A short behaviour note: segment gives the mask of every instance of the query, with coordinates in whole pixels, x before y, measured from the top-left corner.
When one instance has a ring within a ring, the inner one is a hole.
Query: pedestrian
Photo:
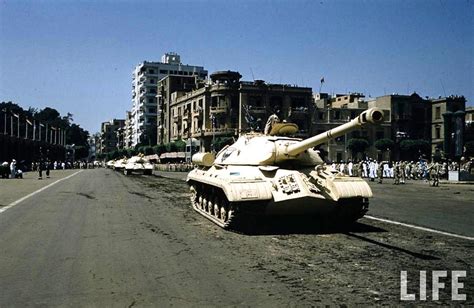
[[[349,160],[349,162],[347,166],[348,171],[348,175],[351,176],[353,176],[353,164],[351,160]]]
[[[375,161],[376,160],[370,160],[369,165],[369,175],[370,181],[374,182],[376,175],[377,165]]]
[[[400,167],[400,184],[405,184],[406,174],[406,166],[405,161],[401,161],[400,164],[399,169]]]
[[[39,151],[37,167],[38,175],[38,180],[42,180],[42,173],[44,165],[44,159],[42,149],[40,146]]]
[[[363,170],[362,177],[367,178],[368,176],[368,165],[367,161],[363,161],[362,164],[362,166]]]
[[[10,173],[11,179],[15,179],[16,177],[16,160],[14,159],[12,159],[12,162],[10,164]]]
[[[399,163],[397,162],[393,164],[394,174],[394,185],[399,185],[400,183],[400,179],[401,177],[400,172],[401,174],[401,169]]]
[[[384,173],[383,175],[384,171],[384,166],[387,165],[383,162],[380,162],[378,165],[377,171],[378,183],[381,184],[382,184]]]
[[[338,169],[340,173],[345,174],[345,165],[343,161],[341,161],[339,165],[339,169]]]
[[[51,164],[49,160],[49,150],[46,150],[46,157],[45,161],[46,177],[49,178],[50,178],[50,164]]]
[[[429,172],[430,182],[431,182],[431,186],[436,187],[440,186],[439,185],[439,176],[441,168],[440,164],[437,162],[433,163],[431,163],[428,168]]]

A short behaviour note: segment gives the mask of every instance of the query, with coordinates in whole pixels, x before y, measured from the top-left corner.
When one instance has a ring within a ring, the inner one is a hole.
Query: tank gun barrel
[[[317,135],[293,144],[290,144],[285,151],[285,155],[290,156],[294,156],[312,147],[325,143],[331,139],[336,138],[349,132],[357,128],[362,127],[367,123],[372,124],[380,124],[383,120],[383,112],[378,108],[374,107],[363,112],[358,116],[347,123],[343,124],[323,133]]]

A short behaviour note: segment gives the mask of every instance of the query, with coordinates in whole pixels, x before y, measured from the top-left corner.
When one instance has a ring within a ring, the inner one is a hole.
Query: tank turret
[[[371,108],[350,121],[333,129],[304,140],[287,136],[296,133],[297,126],[290,123],[275,123],[269,134],[251,133],[241,135],[235,143],[222,149],[215,157],[209,153],[198,153],[192,160],[198,166],[188,174],[187,181],[191,188],[193,208],[201,214],[224,228],[237,227],[250,216],[257,215],[334,215],[334,220],[352,222],[365,215],[368,208],[368,198],[372,196],[371,189],[362,178],[345,176],[326,166],[315,147],[361,127],[372,124],[380,124],[383,120],[383,112],[377,108]]]

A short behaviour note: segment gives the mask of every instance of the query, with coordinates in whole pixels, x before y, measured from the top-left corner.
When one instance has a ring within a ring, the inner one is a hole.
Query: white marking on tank
[[[48,185],[37,190],[17,200],[4,207],[0,208],[0,213],[1,213],[9,209],[27,199],[45,190],[62,181],[68,179],[77,174],[83,171],[84,170],[80,170],[64,178],[58,180],[52,183],[48,184]]]
[[[380,218],[375,217],[367,215],[363,217],[366,218],[374,220],[392,224],[411,228],[424,231],[443,235],[462,239],[469,240],[474,240],[474,237],[465,236],[447,232],[433,229],[414,225],[409,224]]]

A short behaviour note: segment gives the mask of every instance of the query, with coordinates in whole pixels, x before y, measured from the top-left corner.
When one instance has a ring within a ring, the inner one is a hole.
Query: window
[[[154,69],[150,69],[149,72],[151,74],[155,74],[155,70]]]
[[[384,132],[382,131],[377,131],[376,134],[376,140],[383,139],[384,137]]]
[[[441,137],[441,129],[438,125],[436,128],[435,126],[435,139],[440,139]]]
[[[324,112],[319,112],[318,115],[320,120],[323,120],[324,118]]]
[[[335,113],[334,117],[336,120],[340,119],[340,115],[341,117],[340,112],[341,111],[335,111]]]
[[[156,113],[156,108],[149,108],[149,113]]]
[[[160,74],[168,74],[168,70],[160,70]]]
[[[441,117],[441,107],[436,107],[435,112],[435,119],[440,119]]]

